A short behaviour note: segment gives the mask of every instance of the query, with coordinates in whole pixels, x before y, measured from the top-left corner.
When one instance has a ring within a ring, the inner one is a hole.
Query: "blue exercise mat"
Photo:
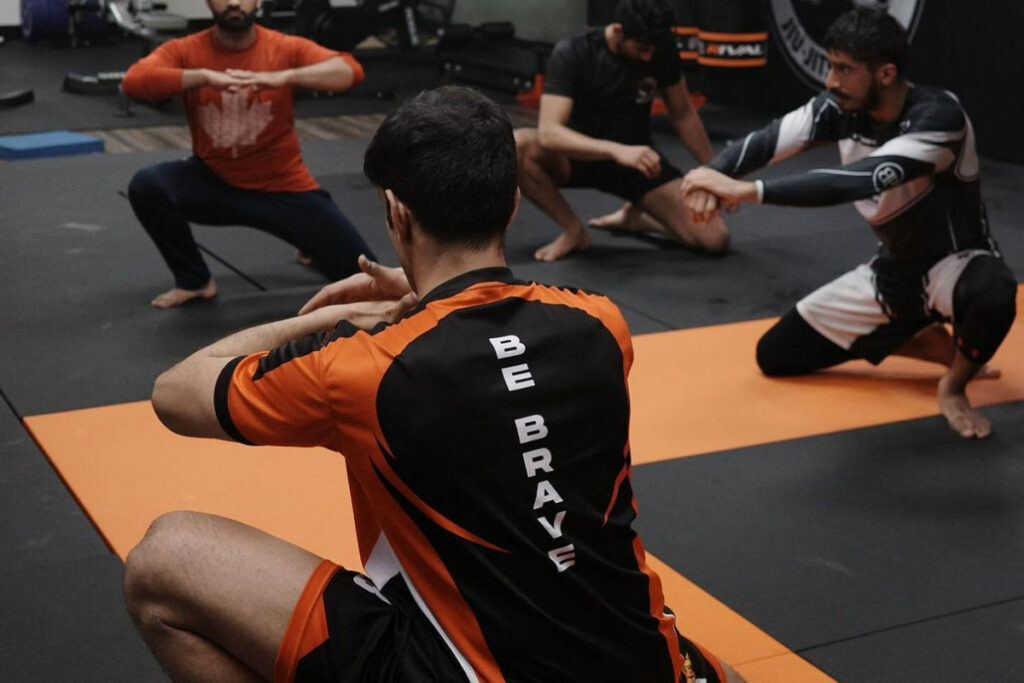
[[[0,159],[23,159],[74,155],[105,151],[104,143],[100,138],[64,130],[0,137]]]

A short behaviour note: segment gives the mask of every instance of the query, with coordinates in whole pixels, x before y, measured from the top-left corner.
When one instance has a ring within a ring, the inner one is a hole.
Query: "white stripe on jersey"
[[[877,145],[869,145],[852,138],[844,138],[838,141],[838,145],[840,153],[841,163],[847,165],[860,160],[868,156],[877,149]]]
[[[810,141],[815,121],[813,106],[815,100],[811,100],[801,107],[786,114],[781,121],[775,149],[769,164],[773,164],[793,156],[803,150]],[[826,110],[823,106],[822,111]]]
[[[908,133],[891,139],[875,150],[868,156],[900,156],[932,164],[936,174],[944,171],[952,164],[955,158],[953,151],[940,143],[957,141],[963,138],[964,132],[943,132],[929,131],[917,133]]]
[[[733,168],[732,173],[735,174],[741,167],[743,160],[745,157],[750,141],[754,135],[754,132],[750,132],[746,137],[743,144],[740,155],[736,163]]]
[[[963,181],[972,181],[978,178],[980,170],[980,164],[976,149],[974,132],[973,127],[969,118],[967,118],[966,133],[966,138],[961,151],[960,157],[957,162],[955,170],[955,174],[957,178]]]
[[[433,625],[457,660],[467,677],[469,683],[479,683],[473,667],[450,639],[433,614],[405,572],[385,535],[381,532],[365,565],[366,574],[376,586],[382,587],[400,572],[405,583],[419,608]]]
[[[872,171],[853,171],[841,169],[815,169],[808,172],[811,173],[816,173],[851,176],[871,176],[873,175]]]
[[[853,202],[856,209],[871,225],[881,225],[903,213],[923,199],[934,187],[934,175],[924,175],[885,191],[879,195]]]

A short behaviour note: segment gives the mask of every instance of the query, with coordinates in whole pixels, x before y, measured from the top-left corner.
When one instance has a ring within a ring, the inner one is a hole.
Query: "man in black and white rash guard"
[[[877,363],[889,355],[904,355],[945,364],[949,368],[938,384],[938,405],[952,428],[964,437],[985,438],[992,429],[987,419],[970,406],[964,391],[971,378],[996,374],[984,366],[1004,339],[1015,316],[1016,281],[992,239],[980,193],[979,166],[972,126],[955,95],[945,90],[909,83],[901,75],[907,52],[905,31],[891,16],[882,10],[855,9],[838,18],[826,37],[830,67],[825,91],[801,107],[728,147],[704,167],[694,170],[683,180],[688,208],[697,220],[714,215],[719,206],[748,202],[800,206],[823,206],[852,201],[880,239],[879,251],[873,259],[805,297],[759,340],[757,363],[766,375],[800,375],[858,357]],[[748,183],[733,178],[792,156],[813,145],[838,141],[843,166]],[[952,339],[941,323],[953,322]]]

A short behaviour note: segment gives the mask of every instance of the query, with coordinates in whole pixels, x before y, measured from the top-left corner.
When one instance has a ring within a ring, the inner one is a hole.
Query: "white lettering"
[[[554,563],[559,573],[560,573],[571,567],[575,564],[575,558],[574,545],[571,544],[566,546],[553,550],[548,553],[549,557]]]
[[[548,503],[563,503],[562,499],[550,482],[546,480],[538,481],[533,509],[536,511]]]
[[[525,345],[521,343],[519,338],[514,335],[507,335],[507,336],[491,338],[489,340],[495,351],[498,359],[502,359],[522,355],[526,350]]]
[[[521,364],[519,365],[502,368],[502,374],[509,391],[513,391],[530,387],[535,386],[527,364]]]
[[[515,422],[520,444],[522,444],[543,439],[548,435],[548,430],[545,425],[543,416],[539,415],[532,415],[522,418],[516,419]]]
[[[528,477],[531,478],[535,476],[538,471],[543,471],[549,473],[553,472],[551,465],[552,454],[548,448],[542,448],[523,453],[523,457]]]
[[[563,509],[556,514],[553,524],[544,517],[537,517],[538,521],[551,536],[552,538],[556,539],[562,536],[561,526],[567,512]]]

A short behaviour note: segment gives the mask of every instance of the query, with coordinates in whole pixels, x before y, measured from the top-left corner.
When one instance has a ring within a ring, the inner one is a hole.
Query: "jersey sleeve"
[[[223,370],[216,384],[214,400],[218,420],[227,434],[237,441],[252,445],[306,446],[328,446],[333,443],[335,428],[326,394],[321,352],[327,340],[327,333],[317,333],[288,343],[276,349],[233,359]]]
[[[763,128],[753,132],[721,151],[708,165],[712,168],[731,177],[738,177],[795,155],[815,143],[838,140],[841,136],[840,129],[841,110],[827,93],[821,93],[799,108],[773,121]]]
[[[578,69],[578,59],[573,50],[571,40],[566,39],[557,43],[550,57],[545,74],[544,94],[560,95],[572,98],[576,96]]]
[[[291,55],[291,61],[293,68],[298,68],[318,64],[335,57],[341,57],[353,71],[353,85],[357,85],[364,80],[365,74],[361,65],[350,53],[337,51],[326,48],[309,39],[297,36],[285,36]]]
[[[182,74],[184,70],[183,51],[183,41],[188,39],[178,39],[165,42],[147,56],[134,63],[128,70],[122,80],[121,87],[126,96],[144,100],[159,100],[174,96],[182,93]]]
[[[916,112],[912,109],[906,116],[907,125],[904,133],[887,141],[866,157],[843,167],[812,170],[808,173],[761,181],[761,199],[765,203],[799,206],[824,206],[867,198],[924,175],[940,173],[955,162],[957,148],[964,140],[967,130],[966,118],[959,106],[922,106],[923,111]]]

